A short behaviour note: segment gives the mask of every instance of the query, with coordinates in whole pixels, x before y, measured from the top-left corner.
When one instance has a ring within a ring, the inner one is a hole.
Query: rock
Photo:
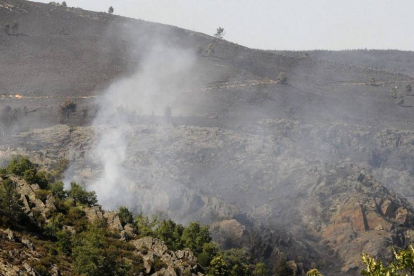
[[[53,265],[51,271],[51,275],[54,276],[61,276],[61,274],[58,266],[57,265]]]
[[[115,212],[105,212],[104,214],[104,218],[106,219],[108,226],[109,229],[115,231],[115,232],[119,232],[123,230],[123,228],[119,217],[117,213]]]
[[[8,229],[3,231],[7,236],[9,241],[10,241],[14,242],[15,240],[14,234],[12,230]]]
[[[33,243],[26,237],[24,235],[21,240],[21,243],[25,245],[31,250],[33,251],[34,249]]]
[[[137,250],[141,250],[142,248],[151,249],[153,244],[153,238],[151,237],[145,237],[140,239],[132,241],[131,240],[131,244],[133,244]]]
[[[402,207],[401,207],[397,209],[396,214],[394,221],[395,221],[400,225],[406,225],[408,222],[409,212],[406,208]]]
[[[100,206],[95,206],[91,207],[84,207],[83,210],[85,213],[88,220],[92,222],[94,221],[103,220],[104,218],[104,213],[101,208]]]
[[[36,276],[36,272],[28,263],[24,262],[23,265],[23,266],[28,273],[28,275]]]
[[[134,226],[131,224],[126,224],[124,227],[124,229],[126,233],[129,236],[127,237],[131,237],[131,238],[136,236]]]

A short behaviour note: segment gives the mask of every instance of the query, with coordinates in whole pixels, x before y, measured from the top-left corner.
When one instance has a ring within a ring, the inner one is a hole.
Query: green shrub
[[[97,203],[97,197],[95,192],[88,192],[84,190],[83,190],[81,186],[74,182],[71,183],[71,188],[69,192],[69,196],[73,199],[74,205],[79,204],[77,203],[89,206],[95,206]]]
[[[16,183],[9,179],[7,179],[0,182],[0,216],[3,216],[2,221],[4,226],[11,226],[20,225],[24,216],[23,205],[22,201],[20,200],[21,196],[17,191],[16,188],[17,187]]]
[[[280,84],[286,85],[287,83],[287,79],[288,81],[287,77],[284,72],[280,72],[277,79],[277,82]]]
[[[125,226],[126,224],[133,223],[133,214],[129,211],[127,207],[122,206],[120,207],[119,208],[118,215],[120,219],[122,226]]]
[[[203,247],[205,243],[209,243],[211,240],[211,238],[208,226],[202,227],[198,223],[194,222],[184,229],[182,236],[182,238],[183,246],[190,249],[195,253],[193,254],[199,254],[203,251]]]
[[[60,181],[57,182],[52,184],[49,184],[49,188],[48,188],[54,197],[58,199],[63,200],[67,198],[67,193],[64,189],[64,183]]]

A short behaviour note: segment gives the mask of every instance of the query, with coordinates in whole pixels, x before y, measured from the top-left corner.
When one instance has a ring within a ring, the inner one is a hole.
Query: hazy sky
[[[253,48],[302,50],[317,49],[349,49],[362,48],[414,50],[414,0],[206,0],[66,0],[68,6],[98,11],[107,11],[109,6],[113,6],[116,14],[136,18],[178,26],[212,35],[218,26],[224,27],[226,32],[225,39]],[[37,0],[41,2],[50,2],[50,0]]]

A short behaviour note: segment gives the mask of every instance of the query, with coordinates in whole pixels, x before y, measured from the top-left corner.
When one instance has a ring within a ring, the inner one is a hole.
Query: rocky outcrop
[[[161,262],[165,265],[156,275],[172,276],[185,275],[196,275],[200,276],[204,275],[202,272],[202,268],[197,263],[197,259],[190,250],[186,250],[170,251],[163,241],[150,237],[147,237],[129,242],[134,245],[139,255],[143,257],[146,273],[151,273],[154,269],[154,264],[157,262]]]

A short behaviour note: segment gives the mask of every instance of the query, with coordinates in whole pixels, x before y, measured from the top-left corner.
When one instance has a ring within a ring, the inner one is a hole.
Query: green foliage
[[[79,274],[94,276],[115,275],[111,272],[115,270],[116,265],[115,256],[112,254],[108,254],[108,251],[113,251],[113,249],[106,251],[105,248],[107,247],[104,230],[91,226],[88,230],[77,235],[74,241],[74,245],[72,253],[75,271]]]
[[[45,226],[44,229],[44,233],[49,236],[54,237],[56,237],[58,233],[62,228],[64,224],[64,216],[62,213],[58,213],[54,215]]]
[[[41,189],[47,188],[48,182],[46,173],[38,170],[37,165],[31,162],[28,158],[19,156],[12,159],[10,163],[4,170],[4,172],[10,174],[14,174],[21,177],[25,180],[30,184],[35,184],[35,183],[39,185]]]
[[[158,225],[158,220],[155,216],[151,222],[150,219],[148,217],[141,215],[143,214],[138,214],[135,219],[135,225],[137,229],[140,236],[153,236],[155,235],[154,232],[155,227]]]
[[[154,232],[156,237],[161,240],[163,240],[168,247],[172,250],[177,250],[182,249],[182,237],[184,229],[185,228],[181,225],[177,224],[170,220],[163,220],[159,225]]]
[[[255,270],[254,268],[253,275],[256,276],[268,276],[270,272],[269,271],[268,267],[263,263],[259,263],[255,265]]]
[[[312,269],[306,273],[306,276],[324,276],[316,269]]]
[[[56,245],[59,251],[65,254],[70,255],[72,252],[72,237],[71,233],[65,230],[61,230],[55,233],[57,234],[55,234],[57,241],[56,240]]]
[[[228,269],[227,264],[222,257],[218,256],[211,261],[210,266],[208,270],[207,276],[226,276],[230,275],[230,271]]]
[[[41,189],[36,191],[35,190],[36,198],[40,199],[44,204],[46,202],[47,198],[51,193],[50,191]]]
[[[67,4],[64,0],[61,4],[62,7],[67,7]]]
[[[79,204],[77,203],[89,206],[93,206],[97,204],[97,197],[95,192],[88,192],[84,190],[81,186],[74,182],[71,183],[71,188],[69,192],[69,196],[73,199],[74,205]]]
[[[277,79],[277,82],[280,84],[286,85],[287,83],[287,77],[284,72],[280,72]]]
[[[409,246],[409,248],[405,250],[401,250],[398,254],[393,247],[393,251],[395,260],[393,264],[392,263],[392,268],[396,270],[396,271],[400,271],[409,275],[414,275],[414,250],[413,246]]]
[[[203,250],[197,257],[200,264],[204,267],[208,267],[210,264],[210,263],[214,257],[218,256],[219,252],[219,247],[217,244],[213,243],[205,243],[203,246]]]
[[[6,168],[6,169],[8,173],[23,177],[25,172],[28,171],[33,170],[37,173],[37,166],[33,163],[27,158],[19,156],[12,159],[12,160]]]
[[[12,227],[10,226],[20,225],[24,216],[23,205],[22,201],[20,199],[20,195],[16,189],[16,183],[9,179],[0,182],[0,207],[1,225]]]
[[[111,5],[108,10],[109,15],[110,14],[113,14],[114,13],[114,9]]]
[[[118,215],[120,219],[122,226],[125,226],[126,224],[133,223],[133,214],[129,211],[127,207],[122,206],[120,207],[119,208]]]
[[[202,227],[198,223],[194,222],[193,222],[183,231],[182,238],[183,246],[188,248],[192,250],[195,254],[199,254],[201,253],[203,249],[203,245],[210,242],[211,238],[208,226]]]
[[[368,255],[367,254],[363,254],[362,258],[362,262],[365,264],[366,268],[361,271],[361,275],[368,276],[391,276],[396,275],[393,269],[385,267],[382,262],[383,261],[377,260],[376,260]]]
[[[88,224],[88,220],[87,220],[85,212],[76,207],[73,207],[69,209],[69,211],[65,217],[64,225],[73,226],[76,232],[81,232],[85,230],[87,228]]]
[[[49,184],[49,190],[53,196],[57,199],[63,200],[67,198],[67,193],[64,189],[64,183],[60,181],[57,182],[52,184]]]

